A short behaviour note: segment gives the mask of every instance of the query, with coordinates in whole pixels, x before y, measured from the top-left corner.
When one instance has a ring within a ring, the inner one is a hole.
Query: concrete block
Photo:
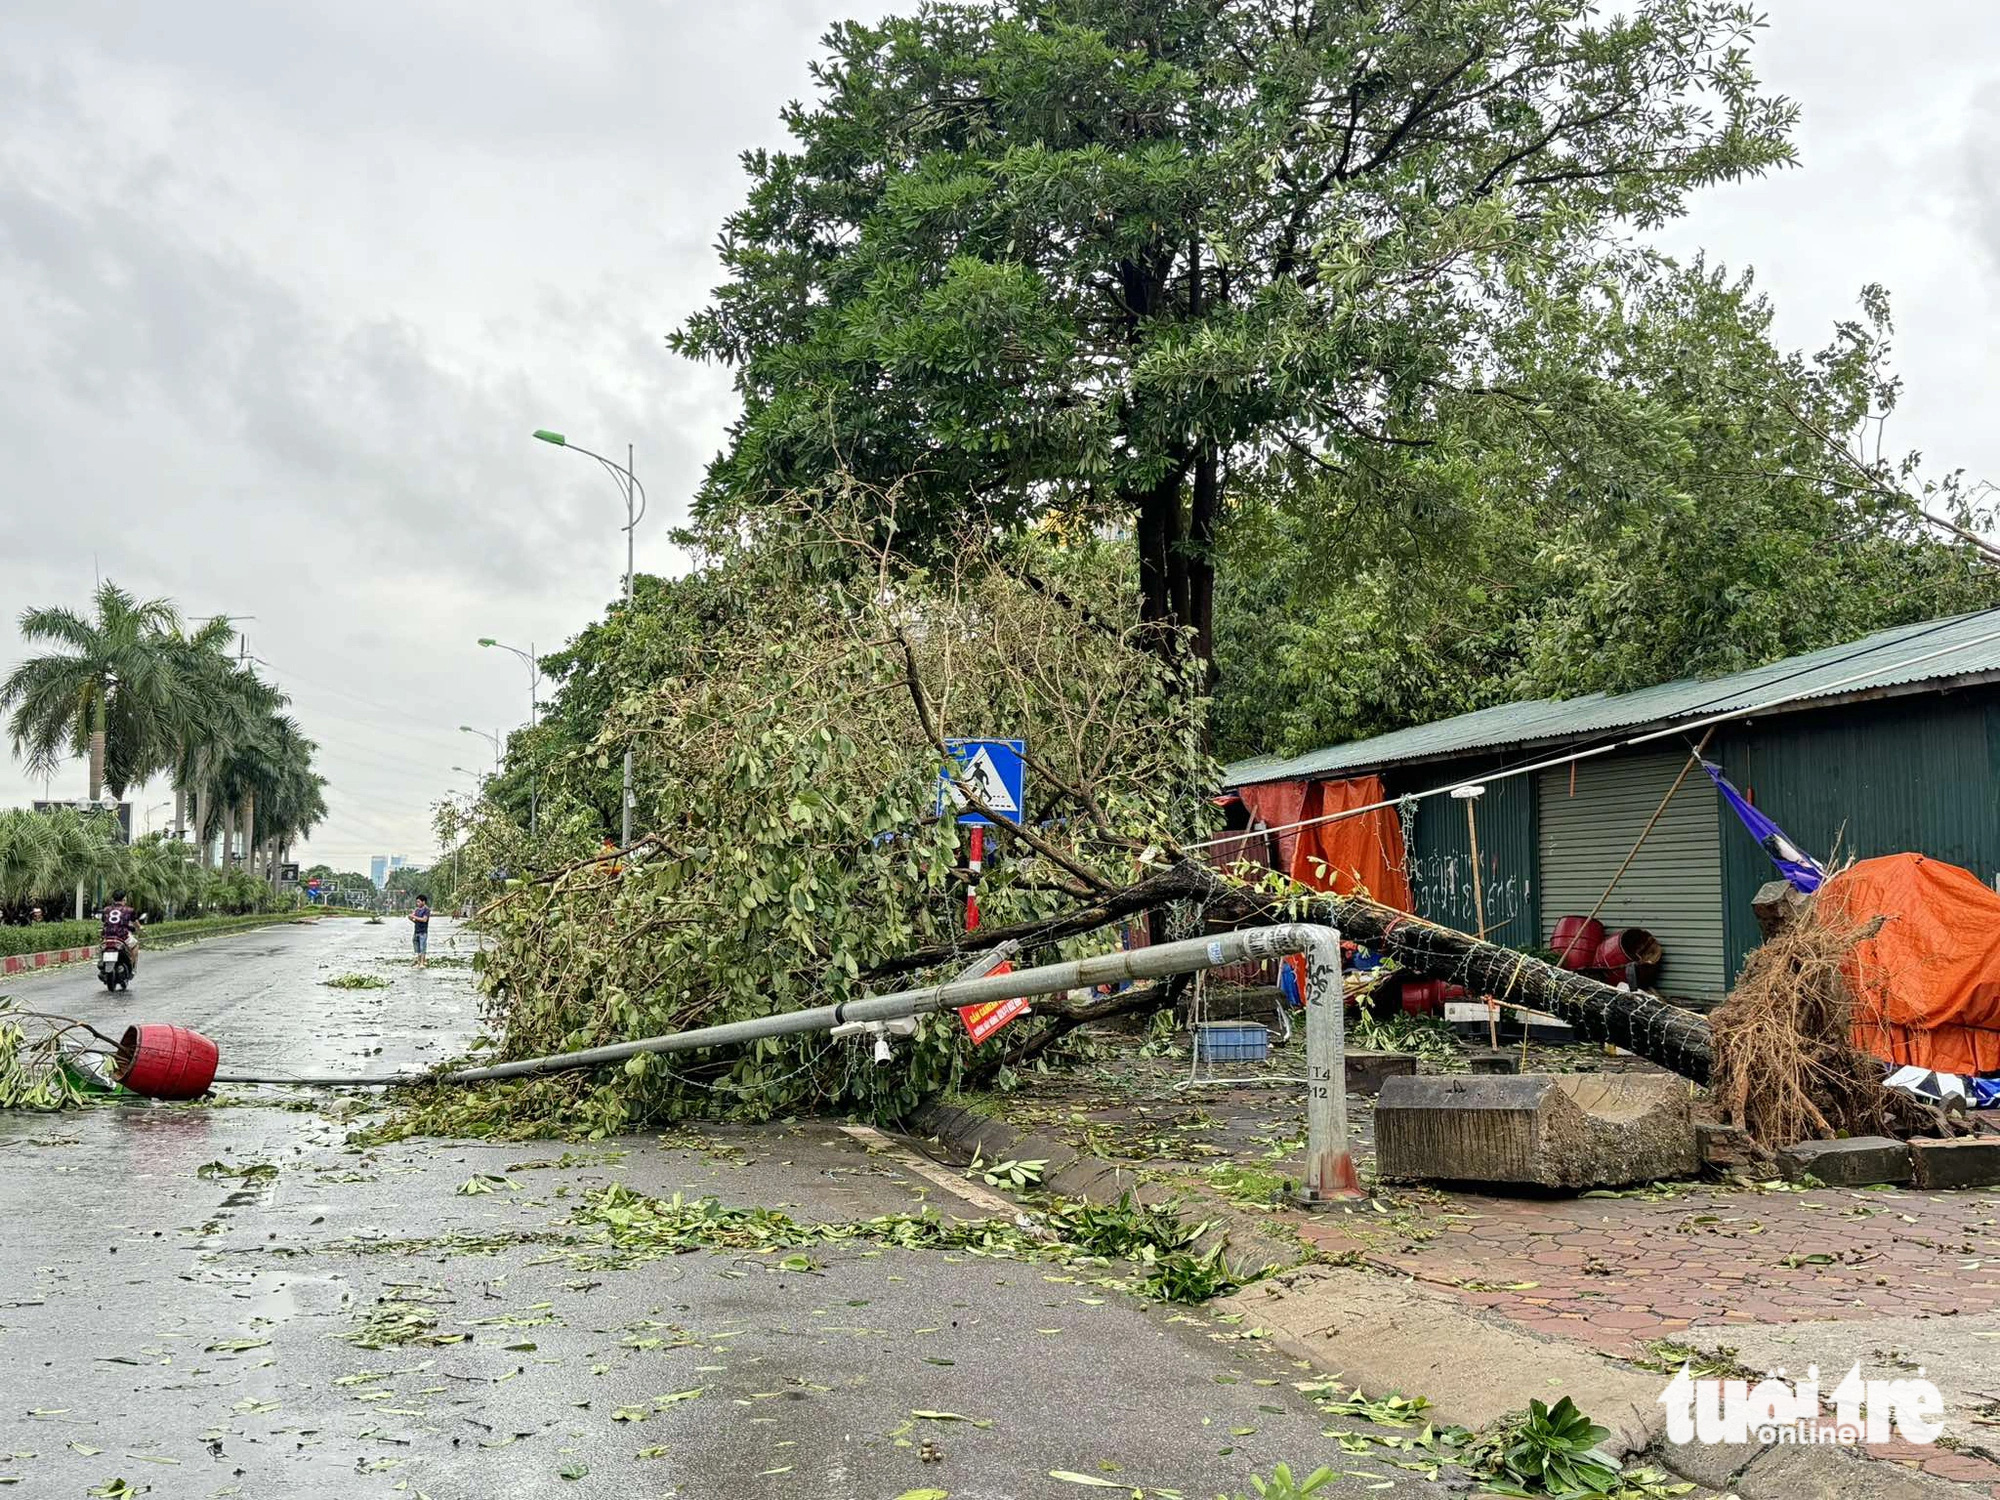
[[[1904,1143],[1883,1137],[1866,1136],[1835,1140],[1811,1140],[1783,1148],[1776,1155],[1783,1176],[1794,1181],[1809,1174],[1829,1186],[1849,1187],[1883,1183],[1908,1183],[1911,1173],[1910,1150]]]
[[[1949,1140],[1919,1139],[1910,1143],[1917,1187],[1932,1191],[2000,1185],[2000,1137],[1985,1136]]]
[[[1520,1058],[1517,1053],[1503,1050],[1476,1051],[1469,1056],[1470,1072],[1481,1075],[1511,1075],[1520,1073]]]
[[[1385,1180],[1434,1180],[1503,1183],[1558,1188],[1610,1187],[1693,1174],[1698,1166],[1687,1084],[1662,1074],[1528,1075],[1508,1077],[1449,1075],[1393,1077],[1385,1082],[1374,1114],[1378,1175]]]
[[[1363,1052],[1345,1053],[1345,1084],[1347,1092],[1367,1096],[1378,1094],[1384,1081],[1390,1076],[1413,1075],[1417,1072],[1417,1059],[1414,1054],[1397,1052]]]

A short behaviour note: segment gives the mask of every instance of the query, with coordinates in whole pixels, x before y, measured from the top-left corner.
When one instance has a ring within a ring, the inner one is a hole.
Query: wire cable
[[[1586,748],[1483,773],[1479,776],[1337,812],[1249,831],[1256,836],[1271,836],[1329,823],[1449,793],[1462,787],[1485,784],[1563,765],[1741,717],[1746,717],[1807,698],[1820,696],[1885,671],[1894,671],[2000,639],[2000,630],[1879,668],[1875,668],[1811,689],[1690,721],[1684,715],[1702,713],[1705,708],[1741,697],[1750,690],[1741,688],[1681,711],[1673,725],[1644,734],[1593,744],[1586,740]],[[1914,636],[1863,649],[1847,656],[1801,669],[1757,687],[1770,686],[1894,646],[1901,647],[1946,627],[2000,612],[1997,606],[1939,623]],[[1231,832],[1181,846],[1196,851],[1245,838],[1245,832]]]

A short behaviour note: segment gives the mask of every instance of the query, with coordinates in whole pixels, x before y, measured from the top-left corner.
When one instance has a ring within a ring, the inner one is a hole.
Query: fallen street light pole
[[[974,977],[961,977],[936,985],[587,1049],[443,1073],[409,1073],[368,1078],[297,1078],[217,1074],[215,1082],[373,1085],[431,1083],[459,1085],[537,1076],[625,1061],[640,1055],[677,1053],[841,1027],[894,1021],[939,1011],[1134,980],[1157,979],[1237,963],[1303,954],[1306,958],[1307,1155],[1302,1198],[1315,1203],[1362,1196],[1347,1130],[1344,1053],[1344,1004],[1338,931],[1322,924],[1292,923],[1239,930],[994,975],[983,974],[1010,954],[1006,946],[983,955],[973,968]]]

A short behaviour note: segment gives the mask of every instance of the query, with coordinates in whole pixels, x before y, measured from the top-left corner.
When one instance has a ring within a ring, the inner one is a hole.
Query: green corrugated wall
[[[1534,777],[1518,776],[1489,784],[1477,807],[1482,887],[1489,940],[1510,946],[1532,946],[1539,943],[1538,872]],[[1475,931],[1472,868],[1464,804],[1437,796],[1418,803],[1413,833],[1406,841],[1413,901],[1418,915],[1467,932]],[[1397,769],[1386,775],[1388,790],[1398,796],[1480,776],[1500,762],[1490,760],[1458,761]]]
[[[1607,930],[1636,927],[1650,931],[1663,945],[1665,960],[1657,987],[1667,997],[1712,1004],[1726,991],[1726,932],[1715,790],[1698,768],[1683,776],[1688,750],[1670,742],[1668,746],[1623,750],[1538,773],[1541,901],[1545,931],[1562,915],[1595,913]]]
[[[1990,885],[2000,868],[2000,695],[1987,688],[1949,695],[1911,695],[1838,708],[1797,712],[1724,727],[1710,751],[1734,784],[1806,851],[1824,860],[1837,847],[1841,858],[1914,851],[1964,866]],[[1727,969],[1732,980],[1760,936],[1750,902],[1759,886],[1776,876],[1775,868],[1719,796]]]

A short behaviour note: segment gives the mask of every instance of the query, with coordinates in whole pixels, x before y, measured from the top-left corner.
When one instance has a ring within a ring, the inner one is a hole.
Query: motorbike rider
[[[102,942],[118,942],[129,969],[135,974],[138,945],[137,937],[139,924],[138,912],[127,902],[126,892],[121,889],[113,891],[111,901],[101,912],[101,926]]]

